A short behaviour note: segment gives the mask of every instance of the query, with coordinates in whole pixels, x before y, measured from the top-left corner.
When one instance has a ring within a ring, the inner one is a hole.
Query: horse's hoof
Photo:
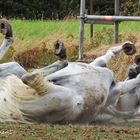
[[[136,53],[136,49],[133,43],[131,42],[127,42],[123,44],[122,48],[123,50],[126,55],[132,55]]]
[[[67,58],[66,49],[63,42],[59,40],[57,40],[54,44],[54,51],[55,55],[59,57],[60,59],[65,60]]]
[[[5,38],[8,39],[12,37],[13,37],[13,33],[12,28],[8,21],[5,19],[1,19],[0,22],[0,34],[1,32],[4,36],[5,34]]]

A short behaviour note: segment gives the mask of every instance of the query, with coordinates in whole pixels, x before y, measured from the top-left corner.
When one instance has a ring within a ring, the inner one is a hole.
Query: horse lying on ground
[[[119,52],[123,50],[129,54],[132,54],[131,47],[134,45],[130,42],[127,42],[122,45],[115,47],[109,49],[106,54],[96,59],[92,62],[88,64],[79,62],[67,62],[65,53],[67,52],[63,47],[63,43],[57,41],[55,45],[55,54],[59,56],[60,60],[57,61],[51,65],[48,66],[29,73],[16,62],[12,62],[0,64],[0,122],[4,123],[8,122],[35,123],[89,123],[100,120],[113,122],[115,119],[118,123],[119,120],[124,120],[126,121],[135,119],[139,121],[139,116],[140,88],[140,77],[138,69],[134,68],[130,70],[127,80],[120,82],[115,82],[114,79],[113,72],[105,66],[113,57],[119,54]],[[9,25],[7,26],[2,22],[0,25],[0,31],[6,35],[5,40],[1,47],[6,49],[10,45],[12,38],[12,32],[11,28],[7,28],[5,31],[5,27],[9,27]],[[0,51],[0,55],[3,56],[6,51]]]
[[[136,90],[139,86],[140,82],[140,75],[132,79],[120,82],[115,82],[114,79],[113,72],[109,69],[105,67],[107,63],[121,51],[124,50],[124,47],[128,48],[133,45],[130,41],[122,45],[115,47],[109,49],[106,54],[96,59],[92,62],[88,64],[79,62],[67,62],[65,57],[46,67],[41,69],[36,70],[31,73],[26,72],[20,65],[15,62],[0,64],[0,106],[0,122],[10,122],[33,123],[90,123],[99,119],[109,120],[110,121],[114,119],[110,118],[106,118],[107,114],[112,117],[123,116],[128,116],[127,119],[133,117],[136,112],[139,105],[135,102],[131,105],[128,99],[122,98],[124,93],[124,97],[131,96],[135,101],[139,102],[139,98],[136,96],[140,93]],[[131,111],[135,110],[135,113],[125,113],[126,109]],[[109,108],[111,107],[116,109],[121,109],[118,111],[114,112]],[[117,107],[116,102],[119,103],[119,99],[122,106]],[[123,115],[119,112],[119,111],[123,111]],[[104,118],[99,116],[105,116]],[[134,94],[132,92],[135,90]],[[57,49],[59,50],[59,46]]]

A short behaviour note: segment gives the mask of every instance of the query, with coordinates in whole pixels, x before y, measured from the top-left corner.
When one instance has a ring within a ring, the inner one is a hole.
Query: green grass
[[[132,126],[132,128],[116,126],[107,126],[109,127],[102,125],[103,126],[91,125],[49,125],[45,124],[41,125],[36,125],[14,124],[10,124],[6,125],[2,124],[0,126],[0,140],[45,140],[90,140],[128,140],[139,139],[140,134],[139,130],[140,130],[138,127],[134,128]]]
[[[45,20],[47,21],[37,21],[17,20],[11,20],[10,22],[13,28],[14,34],[14,41],[15,39],[13,46],[17,53],[27,49],[32,48],[36,46],[43,46],[40,44],[45,44],[47,48],[51,48],[52,50],[54,42],[58,39],[62,40],[67,48],[69,48],[69,55],[70,53],[71,55],[70,51],[74,48],[79,45],[79,31],[80,23],[78,19],[76,20],[55,21]],[[113,29],[114,31],[114,26],[112,25],[94,25],[94,48],[90,43],[90,28],[89,24],[85,24],[85,45],[86,51],[91,51],[97,47],[101,46],[105,46],[114,43],[114,34]],[[140,33],[139,22],[122,22],[119,27],[121,38],[126,36],[126,34],[128,35],[129,33],[138,35],[139,37]],[[2,34],[0,37],[0,44],[2,41]],[[6,62],[10,60],[6,58]]]
[[[78,18],[77,20],[73,20],[57,21],[51,21],[47,20],[45,21],[35,21],[17,20],[12,20],[10,21],[13,27],[14,33],[15,42],[16,50],[21,50],[24,48],[29,48],[34,46],[38,43],[49,38],[63,39],[68,37],[71,36],[79,42],[79,28],[80,24]],[[120,24],[119,33],[126,33],[131,32],[137,35],[140,35],[140,26],[139,28],[140,22],[123,22],[121,23]],[[97,32],[105,27],[106,28],[112,28],[113,31],[114,26],[112,25],[94,25],[94,32]],[[90,42],[89,41],[90,26],[86,24],[85,27],[85,38],[86,42]]]
[[[13,28],[14,32],[14,36],[19,39],[24,40],[30,40],[30,39],[34,40],[38,39],[37,40],[41,39],[45,37],[51,36],[55,34],[60,31],[63,31],[64,35],[66,36],[70,34],[71,34],[77,39],[79,39],[79,21],[77,20],[56,21],[31,21],[17,20],[13,20],[11,21]],[[130,32],[134,32],[135,33],[140,34],[140,22],[122,22],[119,27],[120,33]],[[98,31],[104,27],[109,28],[113,28],[113,25],[94,25],[94,30],[95,32]],[[85,37],[88,38],[89,36],[89,25],[86,24],[85,27]]]

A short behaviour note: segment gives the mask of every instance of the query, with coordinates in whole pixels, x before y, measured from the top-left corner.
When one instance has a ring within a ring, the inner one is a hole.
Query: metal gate
[[[93,35],[93,26],[91,25],[96,24],[110,24],[110,25],[114,24],[114,42],[117,43],[118,43],[119,26],[119,23],[123,21],[140,21],[140,17],[138,16],[119,16],[119,0],[115,0],[115,9],[114,7],[115,14],[114,16],[106,15],[108,16],[104,15],[103,16],[99,15],[92,15],[93,11],[93,0],[90,0],[90,15],[88,15],[86,14],[85,1],[87,0],[81,0],[80,9],[80,16],[77,17],[80,19],[80,36],[79,53],[79,60],[83,60],[83,56],[84,40],[84,24],[90,24],[91,26],[91,38]]]

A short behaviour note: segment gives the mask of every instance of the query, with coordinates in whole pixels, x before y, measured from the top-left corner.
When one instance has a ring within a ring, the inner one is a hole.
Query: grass
[[[32,40],[41,39],[45,37],[51,36],[55,34],[60,31],[64,31],[63,32],[65,35],[66,36],[70,34],[74,34],[72,35],[77,39],[79,39],[79,21],[77,20],[56,21],[34,21],[16,20],[12,20],[11,23],[13,27],[15,37],[21,40],[27,40],[34,39]],[[119,27],[120,33],[128,32],[132,31],[136,33],[140,34],[139,22],[121,22]],[[94,25],[94,30],[95,32],[98,31],[104,27],[111,28],[109,27],[113,28],[113,25]],[[85,37],[88,38],[89,36],[89,25],[85,24]],[[60,36],[61,38],[61,35]]]
[[[79,21],[77,20],[56,21],[34,21],[16,20],[12,20],[10,21],[13,27],[14,33],[15,42],[14,46],[18,52],[26,48],[30,48],[35,46],[37,44],[43,40],[50,38],[62,39],[70,37],[70,36],[77,40],[78,44],[79,42]],[[120,33],[133,32],[139,35],[140,33],[139,22],[122,22],[119,27]],[[109,28],[113,29],[114,28],[113,25],[109,26],[110,25],[94,25],[94,32],[98,32],[98,31],[103,29],[104,27],[108,29]],[[86,24],[85,27],[85,38],[86,42],[89,42],[89,25]]]
[[[67,125],[49,125],[45,124],[35,125],[26,125],[22,124],[22,125],[17,124],[11,125],[6,125],[2,124],[1,126],[0,124],[0,139],[3,140],[46,140],[44,139],[53,140],[126,140],[139,139],[140,134],[140,130],[137,126],[137,128],[132,128],[115,126],[106,127],[105,125],[100,126],[98,125],[72,125],[70,124],[66,126]]]
[[[10,22],[13,28],[14,34],[14,39],[15,41],[13,45],[12,45],[15,51],[14,54],[10,53],[10,55],[0,62],[4,62],[11,61],[11,54],[13,55],[27,50],[28,49],[33,48],[37,46],[39,47],[43,44],[45,44],[46,48],[52,50],[54,42],[58,39],[61,39],[64,43],[67,48],[68,52],[68,59],[71,61],[78,59],[79,34],[79,28],[80,24],[79,20],[76,20],[72,19],[74,20],[54,21],[47,20],[45,21],[37,21],[17,20],[11,20]],[[90,33],[89,34],[90,29],[90,25],[85,24],[85,47],[86,45],[84,52],[92,52],[96,48],[100,46],[104,46],[109,45],[114,43],[114,26],[112,25],[94,25],[94,45],[93,47],[90,43],[90,37],[89,39]],[[121,22],[119,26],[120,41],[129,34],[131,34],[131,38],[132,38],[134,33],[136,36],[140,36],[140,33],[139,22]],[[55,61],[55,59],[51,60],[47,59],[49,61],[42,65],[45,65],[51,63]],[[0,38],[0,42],[2,42],[3,37],[1,34]],[[43,62],[46,61],[46,56],[42,58]],[[27,57],[27,60],[23,60],[23,62],[26,61],[30,63],[30,62]],[[21,60],[15,60],[20,63]]]

